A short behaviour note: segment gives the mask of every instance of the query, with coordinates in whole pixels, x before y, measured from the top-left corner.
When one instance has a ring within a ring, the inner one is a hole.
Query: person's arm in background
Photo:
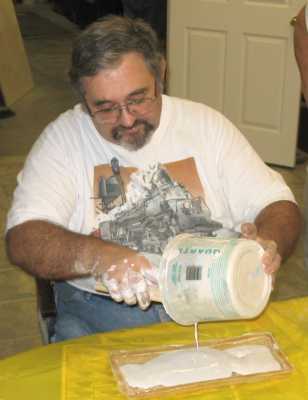
[[[300,74],[302,87],[302,92],[305,99],[306,105],[308,105],[308,7],[306,3],[306,6],[302,7],[297,15],[294,19],[294,51],[296,60]],[[306,176],[304,188],[304,204],[303,208],[304,222],[305,220],[304,227],[303,237],[304,239],[304,263],[305,269],[308,269],[308,170],[306,166]]]
[[[305,98],[307,105],[308,103],[308,31],[307,27],[308,19],[308,13],[307,6],[304,6],[299,12],[295,19],[294,28],[294,48],[295,56],[299,69],[301,77],[303,94]]]

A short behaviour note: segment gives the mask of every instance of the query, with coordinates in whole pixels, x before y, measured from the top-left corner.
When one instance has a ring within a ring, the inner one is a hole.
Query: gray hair
[[[69,74],[70,79],[72,84],[82,97],[84,92],[80,78],[96,75],[101,70],[115,66],[119,63],[123,55],[132,52],[136,52],[142,55],[147,66],[154,77],[159,87],[162,88],[161,73],[161,64],[164,58],[162,49],[160,43],[156,34],[153,30],[147,23],[140,19],[133,19],[126,17],[110,15],[95,22],[82,32],[74,43]]]

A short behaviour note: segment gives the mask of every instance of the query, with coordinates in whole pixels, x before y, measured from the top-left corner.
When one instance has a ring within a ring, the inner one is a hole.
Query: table
[[[180,326],[171,322],[152,326],[95,335],[37,348],[0,361],[0,400],[30,399],[35,400],[78,400],[125,399],[118,389],[112,374],[109,361],[109,351],[123,349],[141,349],[163,345],[178,344],[191,344],[194,340],[193,328]],[[241,384],[200,393],[167,395],[164,399],[244,400],[308,399],[308,296],[303,298],[271,303],[266,310],[259,318],[249,321],[214,322],[200,324],[199,332],[200,340],[216,339],[237,336],[251,332],[271,332],[277,341],[280,348],[294,367],[294,372],[282,378],[254,383]],[[70,371],[63,357],[69,348],[69,354],[80,355],[74,359],[74,372]]]

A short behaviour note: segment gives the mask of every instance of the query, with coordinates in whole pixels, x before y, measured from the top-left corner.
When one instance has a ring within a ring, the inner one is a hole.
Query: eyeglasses
[[[153,108],[153,104],[157,99],[156,95],[155,97],[145,97],[137,99],[132,99],[123,104],[116,104],[111,107],[104,106],[100,109],[92,113],[90,109],[87,104],[88,110],[92,118],[98,123],[104,124],[109,123],[114,123],[119,120],[123,109],[124,109],[132,115],[138,117],[138,116],[142,117],[151,112]]]

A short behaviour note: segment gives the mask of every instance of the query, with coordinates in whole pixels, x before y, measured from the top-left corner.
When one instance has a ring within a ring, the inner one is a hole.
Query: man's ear
[[[164,85],[166,77],[166,61],[164,57],[162,57],[160,64],[160,71],[161,81],[163,85]]]
[[[160,62],[160,89],[159,87],[161,94],[164,93],[165,93],[166,89],[167,75],[166,77],[167,71],[167,65],[166,61],[164,57],[163,56]]]

